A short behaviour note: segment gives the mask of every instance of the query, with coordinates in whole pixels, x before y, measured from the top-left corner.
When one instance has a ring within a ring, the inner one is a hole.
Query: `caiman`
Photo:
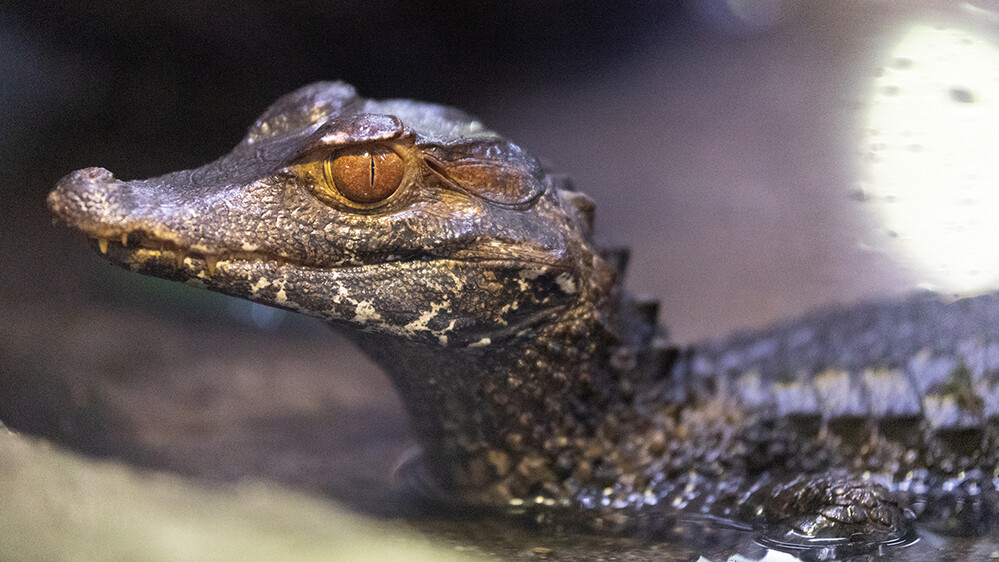
[[[316,83],[282,97],[267,109],[232,152],[202,167],[138,181],[120,181],[103,168],[86,168],[66,175],[48,196],[49,208],[61,221],[85,233],[110,261],[131,270],[314,316],[339,328],[388,374],[402,397],[424,454],[413,479],[439,501],[528,513],[538,521],[582,525],[597,531],[657,533],[679,518],[708,518],[754,529],[761,543],[787,548],[863,549],[910,542],[924,529],[968,535],[990,534],[999,514],[999,295],[949,301],[931,293],[822,310],[760,331],[741,333],[723,341],[683,347],[670,344],[657,318],[657,302],[635,299],[621,288],[626,253],[602,248],[593,241],[593,202],[525,151],[460,110],[425,102],[361,99],[348,84]]]

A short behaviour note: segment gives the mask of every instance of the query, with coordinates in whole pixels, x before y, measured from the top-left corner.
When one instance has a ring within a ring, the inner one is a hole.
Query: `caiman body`
[[[655,532],[675,517],[712,517],[756,527],[763,541],[793,547],[840,545],[861,547],[907,542],[916,524],[962,534],[990,532],[999,511],[996,418],[999,414],[999,297],[985,296],[948,303],[932,294],[826,310],[776,327],[684,349],[671,346],[657,323],[655,303],[635,301],[620,287],[625,255],[599,248],[592,239],[593,204],[560,176],[549,173],[530,155],[459,110],[414,101],[362,99],[343,83],[318,83],[283,97],[265,112],[233,152],[201,168],[126,183],[97,167],[68,174],[49,196],[48,205],[61,220],[89,235],[110,260],[129,269],[316,316],[344,330],[391,377],[407,405],[435,491],[464,504],[528,510],[537,518],[604,529]]]

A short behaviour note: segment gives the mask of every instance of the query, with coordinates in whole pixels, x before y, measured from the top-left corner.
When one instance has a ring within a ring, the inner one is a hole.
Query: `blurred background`
[[[205,3],[185,0],[74,2],[8,0],[0,9],[0,154],[4,196],[0,211],[0,422],[83,453],[221,482],[256,477],[319,493],[370,515],[407,516],[413,507],[390,475],[409,445],[406,422],[391,387],[367,361],[317,322],[120,271],[94,256],[82,238],[50,222],[43,197],[61,176],[79,167],[101,166],[128,180],[201,165],[229,151],[271,101],[316,80],[343,79],[369,98],[409,97],[461,107],[574,179],[597,202],[599,239],[633,249],[628,285],[634,292],[658,297],[673,340],[688,342],[770,322],[820,306],[929,287],[959,296],[999,286],[995,147],[999,145],[999,1],[723,0],[580,2],[414,2],[386,1]]]

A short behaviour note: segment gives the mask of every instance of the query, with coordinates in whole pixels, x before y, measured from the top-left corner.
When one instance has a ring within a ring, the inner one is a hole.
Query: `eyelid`
[[[385,143],[402,137],[405,132],[405,128],[401,121],[394,115],[373,114],[354,114],[354,115],[339,117],[328,120],[306,139],[298,151],[302,155],[308,154],[318,150],[327,151],[367,144]]]

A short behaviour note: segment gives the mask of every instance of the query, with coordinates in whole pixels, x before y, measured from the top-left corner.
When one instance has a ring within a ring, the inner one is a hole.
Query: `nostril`
[[[107,185],[116,181],[113,175],[109,170],[99,167],[90,167],[77,170],[68,174],[57,183],[56,190],[59,191],[83,193],[89,191],[99,188],[103,190]]]
[[[104,179],[104,180],[113,179],[113,174],[105,168],[93,166],[95,167],[89,167],[77,170],[67,175],[67,177],[73,177],[78,176],[93,180],[97,180]]]
[[[69,176],[78,175],[92,182],[102,182],[107,183],[115,181],[113,174],[107,169],[100,167],[89,167],[77,171],[70,174]]]

